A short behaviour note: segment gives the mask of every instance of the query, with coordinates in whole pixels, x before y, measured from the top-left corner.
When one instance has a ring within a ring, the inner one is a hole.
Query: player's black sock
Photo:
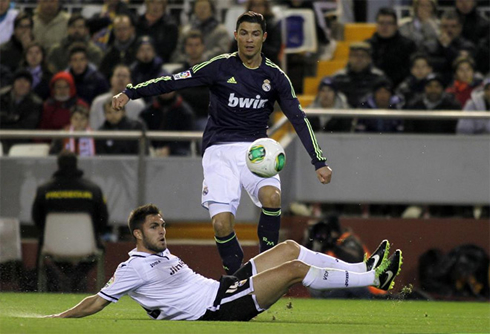
[[[234,273],[233,272],[233,276],[235,276],[241,280],[251,277],[253,274],[252,268],[252,264],[249,262],[248,262],[244,265]]]
[[[262,207],[262,212],[260,216],[258,227],[258,233],[260,249],[260,252],[263,252],[277,245],[279,237],[280,222],[281,216],[281,208],[270,208]]]
[[[244,254],[234,231],[230,235],[223,237],[219,237],[215,236],[215,240],[222,260],[223,266],[227,274],[231,275],[239,269],[242,263],[243,258]]]

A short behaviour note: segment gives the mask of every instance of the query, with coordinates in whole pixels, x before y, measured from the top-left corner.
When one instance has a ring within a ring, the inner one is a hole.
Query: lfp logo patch
[[[178,80],[190,78],[192,77],[190,70],[186,70],[188,71],[181,72],[174,75],[173,76],[174,80]]]

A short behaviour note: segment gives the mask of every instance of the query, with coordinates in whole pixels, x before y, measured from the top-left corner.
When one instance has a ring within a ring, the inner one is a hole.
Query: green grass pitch
[[[296,299],[283,298],[270,309],[248,323],[225,322],[216,322],[158,321],[150,320],[142,308],[128,297],[124,297],[117,303],[109,306],[99,313],[90,317],[79,319],[51,319],[41,318],[42,315],[60,312],[78,303],[86,295],[77,294],[0,293],[0,334],[23,333],[47,333],[51,334],[86,333],[193,333],[197,334],[240,333],[254,334],[265,333],[397,333],[490,333],[490,303],[405,301],[395,300],[330,300]]]

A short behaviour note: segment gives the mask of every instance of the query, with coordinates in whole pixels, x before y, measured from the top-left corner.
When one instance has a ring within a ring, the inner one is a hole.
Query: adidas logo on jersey
[[[229,97],[229,101],[228,106],[233,107],[248,108],[258,109],[263,108],[268,99],[261,99],[260,95],[257,95],[254,100],[254,98],[241,98],[235,97],[235,93],[231,93]]]
[[[233,84],[237,84],[237,82],[234,77],[230,77],[232,78],[228,79],[227,83]]]

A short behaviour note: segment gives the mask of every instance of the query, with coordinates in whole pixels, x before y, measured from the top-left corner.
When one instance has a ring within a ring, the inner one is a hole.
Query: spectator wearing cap
[[[397,110],[402,108],[403,100],[393,92],[393,86],[390,80],[386,79],[381,79],[373,85],[372,94],[368,95],[365,100],[360,103],[359,108],[362,109],[388,109]],[[403,120],[399,119],[392,119],[372,118],[362,119],[354,120],[355,132],[365,132],[390,133],[403,132],[404,127],[403,124]]]
[[[483,82],[483,90],[478,89],[473,91],[470,98],[466,103],[463,109],[465,113],[470,113],[476,111],[490,111],[490,78],[486,78]],[[457,124],[457,134],[490,134],[490,119],[460,119]]]
[[[52,74],[48,69],[46,65],[45,58],[45,53],[44,49],[40,43],[36,41],[33,41],[26,46],[24,50],[23,58],[19,66],[29,71],[33,77],[32,88],[33,92],[36,93],[43,101],[49,97],[49,81],[51,80]]]
[[[15,19],[18,14],[18,10],[13,7],[10,0],[0,1],[0,45],[9,41],[13,33],[14,27],[14,23]]]
[[[463,107],[469,98],[470,99],[473,90],[481,85],[483,79],[479,73],[475,73],[475,64],[472,58],[465,57],[459,57],[453,62],[454,79],[453,83],[445,91],[453,95],[459,102]]]
[[[385,7],[379,10],[376,17],[376,31],[372,37],[366,40],[371,46],[372,52],[372,61],[374,65],[382,70],[388,78],[390,78],[395,86],[399,84],[410,74],[409,70],[410,66],[410,57],[417,49],[415,42],[399,33],[398,28],[397,16],[394,9]]]
[[[426,77],[432,72],[432,68],[429,62],[429,58],[426,54],[422,53],[416,53],[411,56],[410,75],[398,86],[396,90],[396,94],[404,99],[405,104],[410,104],[416,99],[424,93],[425,81]]]
[[[69,52],[69,63],[68,72],[73,76],[77,92],[77,95],[90,105],[95,97],[105,92],[110,88],[105,78],[97,69],[93,64],[89,63],[87,50],[84,43],[75,43],[70,46]]]
[[[96,129],[100,128],[106,119],[105,117],[104,104],[115,95],[123,91],[128,84],[132,82],[130,69],[127,65],[119,64],[114,69],[110,81],[110,90],[107,92],[98,96],[93,100],[90,111],[90,125],[92,129]],[[125,107],[127,117],[132,120],[138,120],[140,112],[146,107],[143,99],[136,99],[134,100],[130,100]]]
[[[370,43],[362,42],[351,43],[347,64],[345,68],[335,73],[332,80],[340,92],[344,93],[350,106],[357,106],[365,95],[371,92],[371,89],[374,83],[378,80],[385,77],[384,72],[377,68],[372,63]]]
[[[41,116],[42,108],[42,102],[40,98],[33,93],[31,89],[32,83],[32,76],[29,71],[21,69],[15,72],[13,78],[13,83],[10,89],[4,92],[0,95],[0,129],[19,130],[31,130],[37,128]],[[9,149],[13,144],[29,142],[29,140],[23,140],[13,139],[11,140],[2,140],[4,153],[7,154]]]
[[[437,16],[437,0],[413,0],[413,12],[412,16],[400,20],[400,24],[399,30],[402,35],[413,40],[416,44],[419,48],[425,40],[437,40],[439,31],[439,22]]]
[[[33,23],[32,19],[27,13],[19,13],[14,21],[14,31],[9,41],[0,46],[0,63],[8,68],[12,73],[16,71],[23,54],[26,45],[33,41],[32,31]]]
[[[33,17],[34,27],[33,32],[35,40],[41,43],[41,44],[47,51],[54,45],[60,42],[67,34],[67,29],[66,29],[69,18],[69,14],[62,10],[61,4],[59,0],[38,0],[36,10],[35,8]]]
[[[76,87],[72,75],[68,72],[59,72],[52,77],[50,84],[51,96],[44,103],[42,116],[39,128],[45,130],[60,130],[70,124],[71,109],[77,105],[88,109],[88,104],[77,96]]]
[[[406,106],[406,109],[411,110],[441,111],[454,110],[461,110],[461,106],[458,101],[455,100],[453,96],[444,92],[444,80],[439,74],[430,74],[426,79],[423,95],[412,103]],[[455,134],[457,120],[405,120],[405,132],[414,133]]]
[[[114,41],[112,45],[107,49],[99,67],[100,72],[109,80],[112,74],[113,68],[118,64],[122,63],[128,65],[128,66],[132,64],[136,58],[136,38],[135,29],[131,17],[128,15],[117,15],[113,21],[113,27]]]
[[[49,154],[57,154],[64,150],[70,151],[79,156],[95,156],[95,140],[91,137],[85,137],[77,138],[71,137],[52,141]],[[83,106],[75,105],[70,109],[70,124],[64,127],[64,131],[70,133],[77,131],[91,133],[91,129],[89,125],[89,110]]]
[[[461,19],[455,11],[451,10],[452,11],[447,11],[442,15],[440,23],[440,34],[437,40],[431,40],[424,42],[421,49],[429,55],[434,71],[441,74],[445,84],[448,85],[452,80],[452,65],[455,59],[461,56],[469,56],[474,57],[475,53],[475,45],[461,36],[462,28],[462,24]]]
[[[145,4],[146,10],[144,14],[139,17],[136,26],[136,32],[138,36],[150,36],[153,40],[156,54],[165,62],[169,62],[170,58],[176,47],[179,35],[179,28],[174,18],[170,15],[166,13],[167,5],[167,0],[145,0]]]
[[[159,76],[162,71],[163,62],[162,58],[156,55],[155,48],[152,38],[148,36],[142,36],[138,38],[136,45],[136,60],[130,65],[132,81],[136,84],[150,80]],[[148,101],[152,98],[150,97],[144,101]]]
[[[470,41],[476,45],[478,45],[479,41],[489,35],[490,31],[490,24],[489,20],[480,14],[477,10],[477,0],[455,0],[456,13],[458,14],[463,25],[461,33],[462,37]]]
[[[178,43],[171,61],[179,63],[185,60],[184,47],[183,39],[186,33],[190,30],[199,30],[202,32],[205,45],[204,59],[208,60],[218,55],[229,52],[231,40],[228,31],[224,25],[219,22],[213,0],[195,0],[193,7],[193,16],[189,24],[183,26],[180,34]]]
[[[88,61],[97,67],[99,66],[103,56],[102,50],[93,43],[89,38],[89,32],[86,19],[81,14],[73,14],[68,21],[67,28],[67,36],[63,38],[60,42],[52,46],[52,47],[48,52],[47,61],[50,70],[53,74],[64,70],[68,67],[69,53],[69,48],[74,43],[83,43],[86,48]]]
[[[308,109],[318,108],[329,109],[346,109],[350,108],[345,95],[339,91],[332,78],[330,77],[324,77],[321,81],[318,88],[318,92],[314,100],[307,108]],[[325,115],[321,115],[319,116],[309,116],[308,118],[314,131],[337,132],[351,132],[352,124],[352,118],[337,118]]]

